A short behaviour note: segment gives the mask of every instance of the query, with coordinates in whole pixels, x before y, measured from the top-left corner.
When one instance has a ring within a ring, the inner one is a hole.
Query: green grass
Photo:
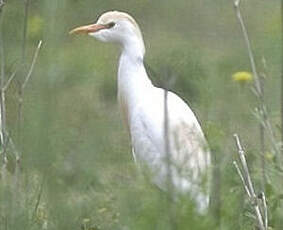
[[[202,229],[245,230],[254,229],[253,213],[232,162],[237,156],[232,134],[236,132],[240,135],[245,146],[253,180],[258,193],[261,187],[259,123],[252,113],[258,102],[251,92],[251,84],[241,86],[232,80],[232,75],[239,71],[250,71],[250,65],[240,29],[236,19],[231,1],[181,0],[177,2],[167,1],[99,1],[35,0],[30,2],[28,26],[26,58],[17,76],[17,80],[13,81],[7,93],[7,124],[8,130],[22,156],[20,174],[15,186],[15,160],[13,151],[9,150],[8,176],[5,184],[1,173],[0,186],[0,230],[28,229],[93,230],[146,230],[150,229],[163,230],[172,229],[170,215],[174,217],[176,229]],[[208,138],[218,171],[219,184],[217,191],[220,206],[218,227],[215,212],[203,216],[197,213],[194,205],[189,198],[169,204],[165,195],[153,186],[148,181],[138,170],[132,159],[129,137],[121,121],[116,100],[116,75],[119,49],[112,45],[102,44],[89,37],[71,37],[67,32],[75,26],[95,21],[98,15],[109,9],[127,10],[136,18],[142,29],[147,49],[146,61],[163,79],[152,76],[154,82],[162,81],[168,72],[176,77],[176,82],[171,88],[185,99],[197,114]],[[266,58],[268,76],[265,83],[266,104],[278,142],[280,134],[280,103],[279,79],[281,66],[280,15],[279,1],[261,1],[251,0],[242,3],[243,12],[252,42],[259,71],[263,71],[261,57]],[[11,0],[6,2],[3,12],[3,29],[6,69],[7,77],[21,62],[24,3]],[[268,202],[270,226],[274,229],[282,229],[282,176],[274,167],[274,158],[270,157],[270,142],[267,140],[266,163],[268,178],[265,189]],[[25,91],[22,124],[20,132],[18,118],[18,83],[27,73],[38,39],[43,39],[43,45],[34,71]]]

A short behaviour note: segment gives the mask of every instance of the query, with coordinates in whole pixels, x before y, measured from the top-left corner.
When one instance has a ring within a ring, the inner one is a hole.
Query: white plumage
[[[194,114],[189,107],[182,99],[172,92],[168,92],[167,102],[168,112],[168,134],[170,150],[170,167],[168,167],[168,160],[166,153],[166,147],[164,130],[165,124],[164,95],[164,90],[153,85],[146,72],[143,61],[145,51],[143,39],[139,27],[133,18],[124,12],[112,11],[102,14],[96,24],[78,27],[70,32],[73,33],[85,33],[105,42],[112,42],[117,43],[121,46],[122,50],[119,62],[118,77],[118,101],[130,135],[134,157],[137,163],[144,166],[149,169],[152,176],[152,181],[159,187],[165,191],[168,187],[168,170],[170,170],[173,193],[190,193],[191,197],[195,200],[199,210],[206,210],[208,203],[208,196],[203,185],[204,180],[207,176],[210,163],[210,152],[208,151],[206,141],[200,126]]]

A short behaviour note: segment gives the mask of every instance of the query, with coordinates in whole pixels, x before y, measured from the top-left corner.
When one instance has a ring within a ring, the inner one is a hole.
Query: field
[[[73,230],[169,230],[202,229],[241,230],[257,229],[255,214],[233,162],[238,156],[233,134],[238,134],[245,149],[251,176],[257,194],[264,190],[267,200],[269,229],[283,230],[283,173],[277,166],[283,163],[283,155],[275,150],[281,146],[281,103],[280,92],[282,64],[282,21],[279,0],[253,0],[241,2],[241,11],[248,33],[264,93],[262,97],[254,94],[255,77],[251,80],[233,78],[237,72],[252,72],[248,51],[239,22],[236,16],[233,1],[221,0],[138,1],[68,0],[6,0],[0,14],[0,59],[1,79],[8,80],[11,75],[16,74],[5,91],[6,107],[4,124],[1,118],[1,128],[4,132],[4,145],[1,141],[0,214],[0,230],[28,229]],[[116,100],[117,88],[116,78],[119,54],[119,48],[111,44],[101,43],[88,36],[70,36],[69,31],[75,27],[94,22],[103,12],[114,9],[128,12],[136,19],[142,30],[146,48],[145,61],[150,68],[148,72],[155,84],[161,86],[170,78],[174,79],[169,88],[186,100],[197,115],[207,137],[213,157],[212,211],[204,215],[199,214],[190,198],[177,202],[169,203],[166,195],[153,186],[138,170],[132,158],[130,140],[121,118]],[[260,112],[263,107],[265,112],[263,117]],[[34,60],[34,55],[38,50],[38,55]],[[40,39],[41,47],[37,49]]]

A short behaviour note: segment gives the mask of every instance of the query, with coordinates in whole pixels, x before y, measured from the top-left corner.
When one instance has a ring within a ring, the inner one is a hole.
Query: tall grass
[[[281,150],[278,142],[281,130],[280,126],[280,93],[278,76],[281,70],[280,9],[278,1],[260,2],[254,0],[242,2],[242,11],[249,34],[259,74],[265,69],[258,62],[264,56],[267,64],[264,85],[264,105],[250,90],[251,83],[241,85],[231,79],[232,74],[239,71],[250,71],[250,62],[238,23],[231,2],[220,0],[210,2],[202,0],[149,2],[145,1],[98,1],[94,4],[91,0],[82,1],[48,0],[21,2],[10,0],[3,7],[0,0],[1,13],[0,52],[2,84],[0,88],[2,93],[1,106],[1,167],[6,169],[1,172],[0,187],[0,229],[8,230],[25,229],[116,229],[163,229],[171,229],[167,196],[149,183],[147,179],[139,173],[132,159],[130,143],[126,131],[122,126],[116,104],[116,73],[118,50],[111,45],[99,44],[89,38],[70,38],[67,31],[74,26],[94,21],[99,14],[110,9],[126,10],[136,18],[142,29],[147,49],[146,60],[160,76],[169,69],[176,77],[176,83],[171,89],[186,99],[198,116],[207,136],[217,167],[215,172],[217,185],[214,190],[217,214],[200,215],[189,198],[185,198],[174,205],[175,229],[254,229],[254,211],[246,197],[241,180],[232,164],[236,151],[232,137],[233,132],[239,133],[246,151],[246,158],[254,188],[260,188],[262,184],[262,160],[264,160],[266,177],[263,188],[267,202],[269,228],[282,229],[282,175],[274,145]],[[259,123],[264,127],[265,147],[262,151],[259,133]],[[3,122],[3,97],[5,97],[6,121]],[[29,84],[24,84],[24,94],[18,94],[26,79]],[[265,112],[269,123],[262,118]],[[42,40],[42,47],[37,43]]]

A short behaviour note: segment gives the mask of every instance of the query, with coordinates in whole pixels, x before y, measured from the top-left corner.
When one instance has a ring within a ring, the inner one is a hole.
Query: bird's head
[[[142,49],[142,52],[144,52],[144,47],[142,35],[140,31],[139,27],[133,17],[126,13],[117,11],[110,11],[101,15],[98,19],[96,23],[88,25],[78,27],[70,31],[70,34],[86,34],[96,38],[97,39],[104,42],[110,42],[117,43],[121,45],[125,48],[129,46],[139,46],[139,49]]]

